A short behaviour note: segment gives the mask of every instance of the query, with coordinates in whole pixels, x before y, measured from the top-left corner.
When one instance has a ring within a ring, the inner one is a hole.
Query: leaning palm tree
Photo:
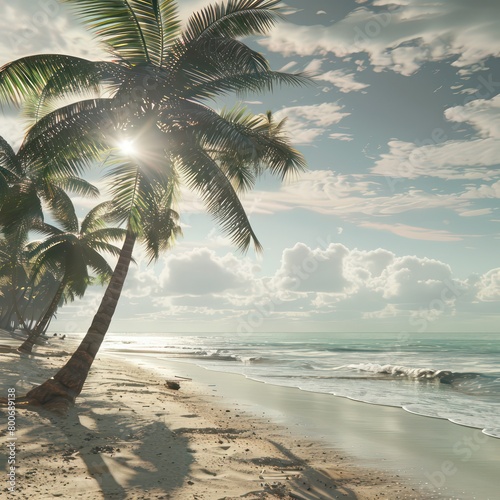
[[[24,343],[19,347],[19,351],[30,354],[36,341],[45,330],[56,311],[65,291],[69,290],[72,296],[82,297],[92,280],[89,274],[89,267],[95,273],[99,281],[103,282],[108,281],[112,274],[112,269],[101,253],[105,252],[114,256],[119,256],[120,249],[112,244],[113,240],[122,239],[125,234],[123,229],[110,227],[106,227],[105,216],[111,207],[107,201],[96,206],[88,213],[80,224],[74,210],[65,214],[64,220],[60,221],[61,228],[45,223],[41,224],[31,229],[48,236],[43,240],[33,242],[27,246],[29,259],[33,259],[33,276],[35,280],[48,272],[59,277],[59,285],[45,312],[35,326]]]
[[[130,161],[116,168],[111,181],[121,210],[125,208],[125,200],[135,200],[121,216],[127,224],[127,234],[117,267],[87,335],[75,354],[55,377],[29,393],[28,397],[44,404],[57,400],[72,401],[79,394],[96,353],[108,328],[122,288],[136,239],[144,238],[153,257],[166,245],[175,225],[171,204],[177,183],[183,183],[198,192],[208,209],[239,249],[246,250],[253,243],[257,250],[261,248],[238,197],[238,192],[250,189],[259,175],[266,170],[281,177],[305,168],[303,157],[291,147],[278,124],[264,116],[255,116],[240,108],[218,112],[208,105],[209,101],[230,93],[271,91],[280,84],[302,85],[309,80],[304,76],[272,71],[267,60],[242,42],[241,37],[265,33],[279,17],[278,0],[229,0],[225,3],[208,7],[192,15],[182,30],[174,0],[67,0],[75,9],[85,24],[94,31],[112,55],[113,60],[96,62],[63,55],[39,55],[21,59],[0,68],[0,98],[18,105],[35,94],[40,96],[38,121],[28,135],[34,156],[41,164],[66,156],[65,145],[69,143],[85,158],[93,158],[102,147],[118,147],[119,142],[128,141],[136,150]],[[71,162],[65,161],[61,174],[75,174]],[[52,111],[63,96],[72,102]],[[85,98],[89,91],[95,92],[97,97]],[[137,190],[141,182],[144,186],[139,197]],[[148,216],[150,207],[154,207],[154,217]],[[158,238],[161,229],[165,238]]]
[[[172,181],[160,183],[161,174],[152,178],[142,175],[139,167],[135,163],[126,162],[116,166],[110,173],[113,177],[111,191],[113,195],[111,216],[116,220],[125,222],[127,228],[125,241],[119,255],[118,262],[112,275],[103,298],[86,335],[67,363],[55,376],[29,392],[26,397],[31,402],[46,404],[51,408],[66,408],[69,402],[73,402],[82,389],[90,368],[103,341],[115,310],[131,263],[134,245],[138,240],[143,243],[150,260],[156,260],[164,249],[169,248],[181,231],[178,221],[178,214],[171,209],[176,186]]]

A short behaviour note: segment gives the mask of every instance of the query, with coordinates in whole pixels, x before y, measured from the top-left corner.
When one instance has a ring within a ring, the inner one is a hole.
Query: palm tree
[[[73,170],[78,172],[87,159],[78,157],[70,143],[67,148],[68,153],[66,157],[58,160],[58,171],[54,174],[49,170],[54,161],[49,159],[42,165],[38,159],[46,145],[43,141],[37,142],[38,149],[33,147],[30,137],[26,136],[17,153],[13,149],[4,139],[0,136],[0,229],[3,234],[4,244],[8,247],[7,258],[2,261],[2,274],[9,274],[10,291],[8,295],[19,326],[25,330],[29,330],[20,311],[19,303],[26,302],[26,294],[33,288],[28,279],[29,265],[25,250],[30,230],[43,224],[44,218],[43,204],[45,204],[52,216],[68,225],[72,225],[73,204],[66,190],[85,196],[96,196],[100,193],[93,185],[77,176],[63,171],[69,161]]]
[[[30,333],[43,316],[50,305],[51,299],[57,291],[59,284],[58,278],[48,271],[42,275],[34,282],[32,278],[31,271],[26,276],[22,291],[23,295],[22,299],[23,301],[20,305],[20,312],[26,326],[23,330]],[[64,295],[64,301],[74,300],[74,296],[70,293]]]
[[[60,406],[65,409],[80,393],[89,371],[106,333],[117,305],[132,258],[133,249],[137,239],[142,241],[150,260],[156,260],[162,251],[168,248],[181,232],[177,213],[170,208],[173,202],[174,189],[172,185],[167,189],[155,179],[151,180],[142,175],[138,166],[130,163],[126,163],[117,166],[111,174],[117,177],[111,190],[114,195],[113,203],[114,207],[112,214],[117,219],[126,218],[127,230],[124,244],[120,252],[118,261],[102,300],[86,335],[77,349],[66,364],[55,376],[29,392],[26,397],[32,402],[47,404],[51,409],[56,409]]]
[[[252,242],[258,251],[261,247],[251,227],[237,193],[251,188],[264,169],[282,177],[305,168],[303,157],[291,147],[278,124],[264,116],[255,116],[240,108],[216,113],[206,102],[229,93],[270,91],[278,84],[301,85],[309,80],[304,76],[272,71],[267,60],[237,38],[264,33],[278,20],[278,0],[229,0],[225,3],[208,7],[191,16],[182,31],[174,0],[67,0],[90,29],[94,31],[114,57],[112,61],[95,62],[63,55],[39,55],[21,59],[0,68],[0,98],[17,105],[34,94],[40,95],[39,116],[28,137],[40,163],[66,157],[64,145],[70,143],[86,158],[93,158],[102,147],[117,147],[120,141],[130,141],[136,150],[129,160],[112,170],[112,183],[118,212],[127,224],[127,234],[118,263],[93,322],[81,345],[65,366],[51,379],[28,393],[28,397],[43,404],[73,401],[80,392],[88,372],[111,321],[126,276],[136,238],[144,240],[153,260],[175,231],[176,216],[171,208],[178,183],[182,182],[199,193],[207,208],[239,249],[246,250]],[[54,100],[63,96],[71,97],[72,103],[51,112]],[[82,100],[80,96],[88,90],[105,92],[108,96]],[[75,174],[71,162],[65,161],[64,174]]]
[[[28,277],[29,271],[28,259],[24,250],[24,238],[23,240],[18,233],[7,238],[3,236],[0,241],[0,281],[2,285],[1,318],[0,327],[10,330],[14,330],[19,327],[26,329],[26,325],[23,314],[23,307],[26,301],[26,295],[29,289],[29,281]]]
[[[61,221],[62,229],[45,223],[32,228],[48,236],[45,240],[33,242],[28,246],[28,257],[34,259],[33,272],[35,278],[41,276],[48,272],[59,276],[59,285],[53,297],[46,310],[24,343],[19,348],[19,352],[30,353],[36,341],[46,328],[56,311],[65,291],[69,288],[72,296],[82,297],[92,280],[87,269],[91,268],[101,282],[108,281],[112,274],[112,269],[100,253],[104,251],[115,256],[119,255],[120,249],[111,244],[112,240],[121,239],[125,234],[124,229],[106,227],[105,216],[110,208],[110,203],[106,202],[98,205],[87,214],[79,227],[79,222],[74,210],[65,214],[65,218]]]

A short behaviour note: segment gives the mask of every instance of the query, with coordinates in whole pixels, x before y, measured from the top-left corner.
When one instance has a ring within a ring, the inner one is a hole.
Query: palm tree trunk
[[[13,309],[17,320],[18,324],[23,330],[28,331],[28,328],[20,311],[19,312],[18,301],[24,296],[23,292],[18,299],[18,294],[16,290],[15,285],[13,285],[12,290]]]
[[[28,337],[17,350],[23,353],[31,353],[35,342],[44,331],[49,322],[56,311],[68,281],[68,272],[66,272],[55,294],[51,303],[44,314]]]
[[[86,335],[75,352],[61,370],[52,378],[28,392],[26,397],[31,402],[43,405],[55,410],[66,411],[80,393],[87,377],[91,366],[107,332],[117,305],[130,264],[136,237],[132,232],[128,230],[117,264],[97,312]]]
[[[0,321],[0,328],[7,330],[11,330],[12,317],[14,313],[14,308],[13,303],[6,300],[7,307],[6,305],[5,309],[6,309],[4,314],[2,311],[2,315]]]

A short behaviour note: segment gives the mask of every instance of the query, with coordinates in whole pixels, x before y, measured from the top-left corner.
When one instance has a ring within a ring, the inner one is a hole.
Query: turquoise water
[[[242,374],[249,378],[275,385],[300,388],[305,391],[327,393],[373,404],[400,407],[409,412],[430,417],[446,419],[457,424],[480,429],[489,436],[500,438],[500,343],[498,334],[406,334],[354,333],[262,334],[257,334],[135,335],[110,335],[103,348],[109,351],[139,351],[159,354],[162,358],[194,363],[212,370]]]

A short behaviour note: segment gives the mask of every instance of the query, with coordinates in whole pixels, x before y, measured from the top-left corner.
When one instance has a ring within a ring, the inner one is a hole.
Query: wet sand
[[[372,405],[330,395],[303,391],[293,388],[275,386],[254,381],[237,374],[215,372],[189,363],[166,361],[159,356],[149,356],[142,354],[133,354],[134,362],[146,367],[161,369],[164,365],[164,374],[175,373],[192,378],[205,386],[207,393],[211,391],[228,404],[237,404],[257,416],[265,417],[287,428],[297,436],[305,436],[348,456],[359,465],[380,469],[401,479],[411,485],[424,498],[433,498],[495,500],[500,490],[500,440],[487,436],[479,430],[457,425],[445,420],[425,417],[407,412],[399,408]]]

